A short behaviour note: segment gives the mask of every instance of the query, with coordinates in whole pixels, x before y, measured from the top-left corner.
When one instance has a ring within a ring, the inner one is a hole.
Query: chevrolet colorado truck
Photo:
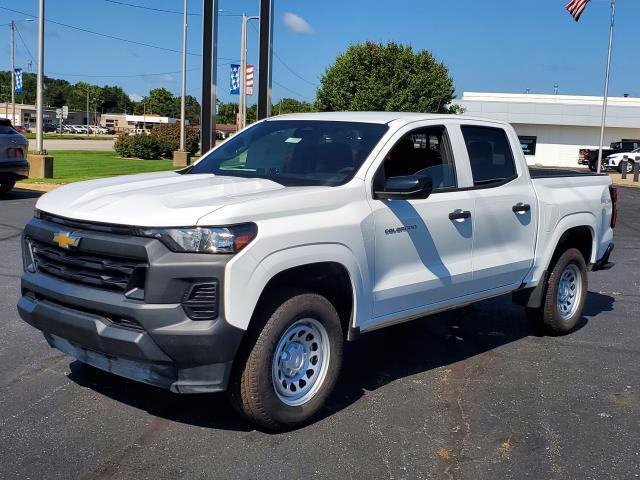
[[[24,268],[18,312],[25,321],[43,332],[48,343],[83,363],[178,393],[227,391],[236,409],[263,429],[288,429],[308,421],[320,409],[339,379],[344,344],[364,333],[500,295],[511,294],[539,332],[557,336],[571,332],[581,316],[587,293],[587,271],[609,268],[616,214],[616,193],[608,176],[551,170],[529,171],[515,131],[506,123],[459,116],[398,113],[321,113],[289,115],[262,120],[226,141],[184,170],[95,180],[69,185],[41,196],[23,237]]]

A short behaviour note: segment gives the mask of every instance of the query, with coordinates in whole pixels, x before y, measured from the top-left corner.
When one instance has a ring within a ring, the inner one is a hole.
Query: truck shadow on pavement
[[[534,335],[525,318],[522,308],[513,304],[509,296],[504,296],[363,335],[357,342],[346,344],[342,373],[335,391],[316,421],[331,416],[355,403],[368,392],[374,391],[394,381],[466,360],[502,346]],[[200,427],[240,431],[250,431],[255,428],[239,417],[222,394],[180,395],[125,379],[93,368],[76,361],[71,364],[69,378],[76,383],[117,401],[169,420]],[[583,317],[575,330],[583,329],[594,316],[613,309],[614,297],[589,291]]]

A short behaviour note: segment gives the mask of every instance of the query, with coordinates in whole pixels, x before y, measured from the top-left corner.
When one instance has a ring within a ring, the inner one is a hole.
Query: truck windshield
[[[231,138],[218,148],[211,152],[184,173],[191,174],[209,174],[269,179],[287,186],[315,185],[336,186],[349,181],[388,129],[387,125],[354,122],[300,120],[273,120],[259,123]]]

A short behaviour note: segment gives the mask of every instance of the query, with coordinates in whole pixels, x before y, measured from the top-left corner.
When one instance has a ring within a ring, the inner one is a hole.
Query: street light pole
[[[17,123],[15,120],[15,47],[14,38],[15,22],[11,19],[10,26],[10,46],[11,68],[11,92],[12,114],[12,118],[11,122],[13,126]]]
[[[186,78],[187,60],[186,56],[187,48],[187,38],[188,0],[184,0],[183,25],[182,59],[182,84],[181,91],[180,130],[180,151],[182,152],[186,151],[186,127],[185,123],[186,119]]]
[[[43,130],[44,76],[44,28],[45,4],[45,0],[39,0],[38,25],[38,53],[37,76],[37,91],[36,102],[37,106],[36,131],[36,152],[41,155],[46,153],[43,146]]]
[[[239,113],[240,120],[238,126],[240,130],[246,127],[246,117],[247,109],[246,105],[247,89],[247,30],[248,22],[252,20],[259,20],[260,17],[256,16],[247,16],[244,12],[242,16],[241,43],[241,54],[240,77],[240,90]]]

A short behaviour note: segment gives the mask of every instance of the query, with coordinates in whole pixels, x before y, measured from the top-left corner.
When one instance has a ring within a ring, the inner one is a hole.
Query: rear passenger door
[[[469,159],[473,182],[472,190],[475,205],[473,252],[472,256],[473,270],[473,293],[503,288],[507,290],[519,285],[532,265],[537,231],[537,200],[528,173],[525,161],[521,151],[513,151],[512,145],[518,145],[518,138],[509,138],[506,130],[498,126],[462,124],[461,129]],[[519,162],[515,161],[517,153]]]

